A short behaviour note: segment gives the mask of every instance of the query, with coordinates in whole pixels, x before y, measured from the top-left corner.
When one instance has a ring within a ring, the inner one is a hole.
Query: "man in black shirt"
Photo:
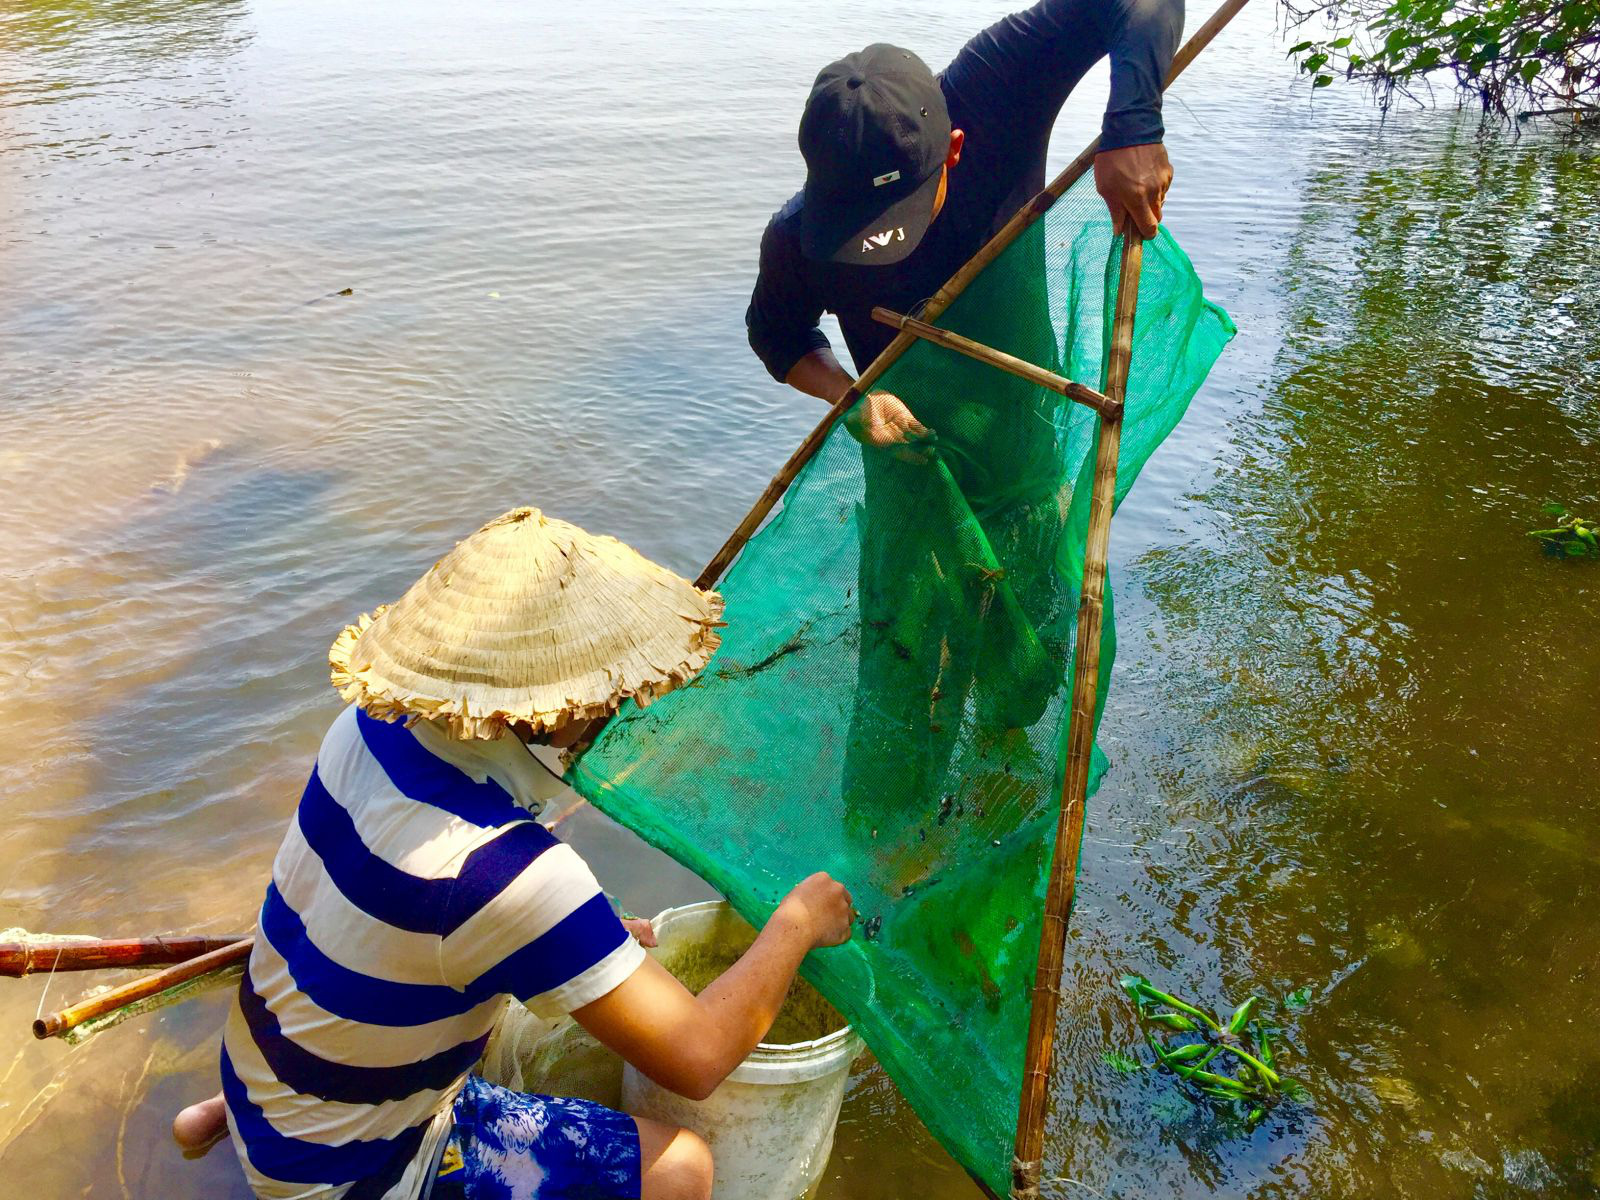
[[[824,310],[837,314],[856,369],[864,369],[894,335],[870,316],[874,304],[912,313],[1042,187],[1051,126],[1068,94],[1095,62],[1109,54],[1112,86],[1094,175],[1115,223],[1154,236],[1171,173],[1162,145],[1161,88],[1182,28],[1182,0],[1043,0],[979,33],[938,78],[910,51],[880,43],[831,65],[818,75],[799,128],[807,185],[768,222],[747,323],[751,345],[774,378],[832,403],[853,383],[817,324]],[[1071,615],[1054,572],[1064,518],[1061,398],[987,369],[980,377],[951,372],[916,396],[917,413],[888,391],[875,390],[854,408],[846,425],[863,447],[864,490],[859,508],[859,665],[842,781],[847,817],[868,838],[915,804],[965,788],[950,773],[962,730],[977,730],[990,771],[1023,767],[1013,782],[1041,777],[1026,760],[1032,730],[1053,697],[1070,652]],[[1059,346],[1042,280],[1007,303],[1003,348],[1050,369]],[[898,883],[911,888],[933,868],[925,846],[883,844]],[[1019,791],[1010,801],[1027,810],[1038,800]],[[999,568],[976,570],[991,555]],[[1026,275],[1032,260],[1012,258]]]
[[[1042,0],[1030,9],[1006,17],[974,37],[937,78],[910,52],[880,43],[831,65],[819,75],[800,125],[801,144],[808,168],[806,186],[773,216],[762,238],[759,273],[746,318],[750,344],[774,378],[831,403],[852,383],[817,324],[824,310],[837,314],[854,364],[862,371],[894,334],[870,317],[874,304],[908,313],[930,296],[1025,202],[1042,189],[1049,134],[1066,97],[1096,61],[1110,55],[1111,89],[1094,170],[1097,185],[1119,230],[1128,220],[1146,237],[1154,236],[1172,174],[1162,143],[1161,87],[1182,30],[1183,0]],[[899,400],[879,391],[863,404],[851,431],[866,443],[883,446],[901,442],[921,427]]]

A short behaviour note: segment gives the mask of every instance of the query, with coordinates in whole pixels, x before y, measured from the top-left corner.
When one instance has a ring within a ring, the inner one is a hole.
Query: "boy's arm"
[[[801,961],[812,948],[837,945],[849,939],[852,911],[848,890],[822,872],[801,882],[780,905],[748,951],[697,997],[653,959],[647,959],[626,981],[599,999],[574,1011],[572,1015],[593,1036],[662,1086],[696,1100],[708,1096],[754,1049],[773,1024]]]
[[[1032,156],[1040,153],[1067,97],[1094,63],[1109,55],[1111,85],[1095,167],[1097,186],[1119,231],[1130,218],[1146,237],[1154,237],[1171,171],[1162,143],[1162,84],[1182,32],[1184,0],[1040,0],[1032,8],[1006,16],[974,37],[944,72],[946,86],[967,125],[968,155],[977,163],[987,154]]]
[[[830,342],[819,326],[823,309],[806,282],[806,266],[795,232],[785,223],[785,209],[774,215],[761,238],[757,278],[745,316],[749,344],[773,378],[783,383],[806,357],[823,350],[831,360]],[[810,391],[812,395],[831,400],[820,391]]]

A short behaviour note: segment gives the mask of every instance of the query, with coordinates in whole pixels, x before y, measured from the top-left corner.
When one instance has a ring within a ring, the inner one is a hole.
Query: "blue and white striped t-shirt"
[[[538,764],[510,734],[498,743],[456,742],[427,722],[412,728],[377,720],[352,705],[334,721],[273,867],[252,955],[224,1036],[221,1071],[233,1140],[254,1192],[270,1200],[408,1199],[417,1195],[450,1123],[450,1108],[509,994],[544,1016],[560,1015],[594,1001],[622,983],[644,959],[643,949],[623,929],[586,864],[522,807]]]

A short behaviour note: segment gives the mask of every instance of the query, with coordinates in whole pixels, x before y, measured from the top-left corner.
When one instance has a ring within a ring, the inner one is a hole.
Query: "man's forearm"
[[[697,997],[655,960],[647,958],[621,985],[572,1013],[576,1020],[598,1040],[661,1085],[693,1099],[705,1099],[769,1032],[801,962],[810,949],[846,942],[854,916],[847,889],[820,871],[795,887],[764,926],[750,950]]]
[[[834,404],[855,381],[838,361],[830,348],[819,348],[808,353],[798,360],[785,377],[786,384],[806,394],[823,400],[830,404]]]
[[[750,950],[696,998],[714,1062],[710,1066],[718,1081],[742,1062],[769,1031],[782,1006],[802,960],[813,946],[812,934],[799,923],[788,918],[781,906],[760,932]]]
[[[1110,93],[1102,127],[1101,148],[1105,150],[1161,142],[1165,131],[1161,115],[1163,82],[1181,37],[1184,15],[1184,0],[1120,0],[1109,7],[1117,23],[1109,48],[1111,79]]]

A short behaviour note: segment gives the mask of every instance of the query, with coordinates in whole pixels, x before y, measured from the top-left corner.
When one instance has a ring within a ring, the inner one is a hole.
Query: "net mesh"
[[[902,398],[936,437],[923,461],[860,446],[840,423],[788,491],[781,512],[751,541],[724,580],[727,627],[720,652],[699,680],[643,709],[626,707],[578,763],[575,784],[597,806],[713,883],[751,922],[763,921],[798,878],[822,869],[849,885],[862,919],[850,944],[810,955],[804,973],[853,1023],[930,1129],[958,1160],[997,1191],[1005,1191],[1016,1119],[1043,895],[1053,844],[1096,424],[1092,411],[951,351],[919,342],[876,385]],[[937,323],[1103,391],[1119,247],[1087,177],[984,271]],[[1119,464],[1119,502],[1151,453],[1176,424],[1234,328],[1226,313],[1208,301],[1180,246],[1165,232],[1145,247]],[[1115,640],[1108,593],[1099,695],[1103,704]],[[1091,788],[1107,764],[1096,746]]]
[[[177,1005],[207,992],[236,987],[244,972],[244,963],[235,963],[220,967],[84,1022],[63,1033],[62,1040],[72,1045],[80,1045],[95,1036],[132,1018]],[[94,989],[84,999],[109,989],[107,986]]]

